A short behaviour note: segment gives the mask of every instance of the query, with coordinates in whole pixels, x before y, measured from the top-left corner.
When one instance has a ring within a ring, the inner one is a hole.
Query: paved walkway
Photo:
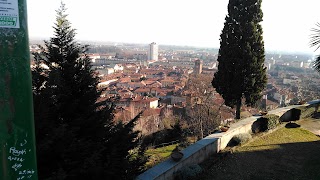
[[[298,123],[303,128],[315,134],[320,136],[320,113],[318,112],[315,116],[315,118],[310,118],[302,120],[296,123]]]

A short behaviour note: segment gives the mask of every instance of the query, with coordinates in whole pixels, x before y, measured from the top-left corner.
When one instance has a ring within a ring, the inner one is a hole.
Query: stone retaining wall
[[[163,162],[148,170],[137,177],[137,180],[154,180],[152,179],[161,180],[169,180],[174,179],[174,173],[178,171],[181,168],[193,164],[198,164],[202,162],[206,159],[213,154],[218,152],[224,149],[227,145],[233,136],[242,133],[247,133],[252,132],[252,125],[260,116],[253,116],[242,120],[229,126],[231,128],[226,132],[218,133],[210,135],[199,141],[189,146],[182,151],[184,155],[180,161],[176,162],[170,158]],[[285,119],[290,119],[291,115],[292,117],[291,109],[303,106],[308,106],[309,104],[304,105],[298,105],[290,106],[273,110],[268,112],[268,114],[274,114]]]

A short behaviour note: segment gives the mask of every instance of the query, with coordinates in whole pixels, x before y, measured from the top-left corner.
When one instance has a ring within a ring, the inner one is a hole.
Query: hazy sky
[[[77,29],[77,34],[76,38],[79,40],[92,40],[121,42],[144,43],[156,42],[160,44],[185,45],[209,47],[219,47],[219,40],[224,21],[227,11],[228,0],[89,0],[64,0],[65,4],[68,9],[69,18],[73,28]],[[320,0],[263,0],[262,7],[264,15],[264,20],[262,23],[264,34],[265,48],[268,50],[284,50],[304,52],[313,52],[315,48],[310,48],[308,44],[311,30],[320,19]],[[60,5],[61,0],[27,0],[28,8],[29,33],[31,38],[47,38],[52,36],[53,32],[52,27],[55,20],[55,11]]]

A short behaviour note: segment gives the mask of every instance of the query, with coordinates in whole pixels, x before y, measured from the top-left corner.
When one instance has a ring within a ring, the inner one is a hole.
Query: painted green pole
[[[38,179],[37,174],[34,124],[31,80],[30,61],[30,55],[28,41],[27,11],[26,0],[0,0],[0,146],[0,180],[15,180],[30,179],[34,180]]]

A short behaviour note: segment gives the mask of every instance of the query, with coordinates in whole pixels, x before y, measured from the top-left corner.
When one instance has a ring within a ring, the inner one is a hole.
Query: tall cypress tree
[[[96,89],[98,80],[91,68],[90,58],[86,55],[87,46],[81,45],[74,40],[75,36],[75,30],[71,28],[70,23],[67,18],[65,5],[62,3],[57,12],[56,20],[54,28],[54,37],[45,42],[45,47],[41,47],[41,52],[34,54],[36,65],[33,71],[33,86],[35,109],[35,118],[37,145],[37,152],[39,179],[104,179],[108,177],[116,178],[121,177],[123,178],[132,177],[141,171],[146,160],[143,155],[144,149],[139,146],[138,132],[133,131],[134,125],[138,118],[134,119],[127,124],[113,124],[113,106],[106,106],[105,102],[97,103],[99,97],[101,92]],[[42,64],[48,65],[47,69],[41,68]],[[113,169],[114,166],[122,168]]]
[[[242,103],[242,99],[245,98],[245,103],[248,105],[254,105],[261,97],[261,91],[265,88],[267,80],[266,75],[266,69],[264,65],[265,56],[262,27],[259,23],[262,21],[263,13],[262,15],[261,4],[262,0],[229,0],[228,9],[228,14],[225,19],[225,23],[220,38],[220,46],[218,58],[218,70],[215,74],[212,83],[218,93],[220,93],[224,99],[226,105],[232,107],[236,106],[236,119],[240,119],[240,110]]]

